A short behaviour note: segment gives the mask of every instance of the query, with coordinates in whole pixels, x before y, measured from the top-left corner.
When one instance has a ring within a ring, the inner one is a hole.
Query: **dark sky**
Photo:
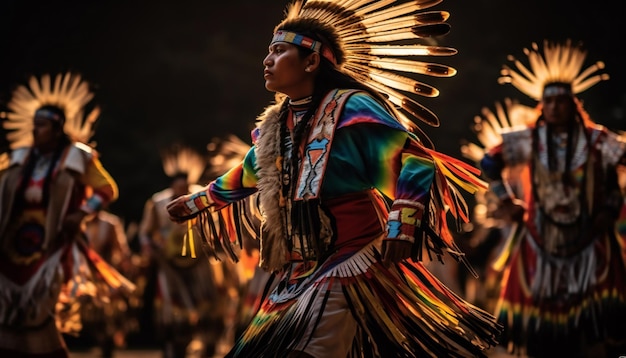
[[[273,26],[281,19],[287,1],[270,0],[190,1],[63,1],[1,0],[0,5],[0,109],[6,104],[15,85],[24,83],[31,74],[77,71],[94,85],[95,101],[102,109],[95,137],[104,164],[118,182],[121,197],[111,208],[129,222],[139,220],[144,201],[153,193],[167,185],[158,153],[159,149],[174,142],[184,142],[202,151],[212,137],[233,133],[247,141],[255,118],[273,96],[263,86],[262,63]],[[482,106],[489,106],[507,96],[516,98],[529,105],[535,104],[511,87],[496,84],[499,71],[509,53],[525,60],[521,49],[544,39],[581,41],[589,51],[586,65],[602,59],[611,78],[580,95],[595,120],[613,129],[625,130],[626,80],[626,57],[620,47],[625,33],[624,10],[613,1],[545,0],[512,1],[508,0],[446,0],[435,8],[450,11],[451,33],[440,40],[441,44],[457,48],[460,53],[451,57],[433,59],[457,68],[459,72],[455,77],[444,79],[424,78],[424,82],[435,85],[442,91],[440,97],[421,101],[439,115],[442,125],[438,128],[424,128],[442,152],[459,157],[459,141],[474,138],[469,125]]]

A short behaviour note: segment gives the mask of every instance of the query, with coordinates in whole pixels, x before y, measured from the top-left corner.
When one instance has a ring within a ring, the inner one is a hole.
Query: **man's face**
[[[60,133],[59,129],[55,126],[51,120],[45,117],[39,116],[35,116],[33,124],[33,136],[34,146],[44,153],[53,150],[56,146],[60,137],[59,133]]]
[[[567,125],[574,115],[574,104],[570,95],[564,94],[558,94],[560,95],[547,96],[542,99],[543,107],[543,114],[547,123],[557,126],[562,126]]]
[[[269,45],[269,52],[263,61],[264,71],[265,86],[267,90],[283,93],[293,99],[298,99],[310,94],[310,88],[313,81],[312,73],[306,71],[307,64],[310,63],[306,59],[301,57],[297,46],[284,42],[277,42]]]

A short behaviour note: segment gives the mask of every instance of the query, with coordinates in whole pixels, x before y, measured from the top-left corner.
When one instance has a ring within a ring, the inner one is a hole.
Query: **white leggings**
[[[308,345],[305,341],[298,344],[295,349],[297,351],[302,351],[316,358],[343,358],[347,356],[356,333],[357,323],[350,310],[340,283],[337,281],[333,283],[329,297],[324,309],[321,319],[312,335]],[[324,295],[322,294],[317,296],[311,308],[312,312],[312,317],[317,317],[319,313],[321,304],[324,299]],[[312,323],[305,332],[304,337],[309,337],[313,328]]]

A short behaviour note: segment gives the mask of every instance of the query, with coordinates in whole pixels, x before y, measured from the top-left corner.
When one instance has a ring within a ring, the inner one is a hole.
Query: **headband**
[[[318,53],[327,59],[332,63],[336,65],[335,57],[331,50],[326,46],[323,45],[322,42],[314,40],[312,38],[304,36],[294,32],[279,30],[274,34],[272,39],[271,44],[278,42],[284,42],[293,44],[301,47],[306,48]]]
[[[59,114],[49,110],[45,109],[39,109],[35,112],[35,116],[40,116],[52,121],[63,123],[63,119],[62,118]]]
[[[565,95],[572,96],[573,94],[571,88],[572,87],[565,84],[560,83],[558,84],[549,84],[544,87],[542,98],[550,97],[554,96]]]

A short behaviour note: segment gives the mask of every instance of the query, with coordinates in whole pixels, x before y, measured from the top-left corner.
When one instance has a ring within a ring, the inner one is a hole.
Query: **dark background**
[[[273,96],[264,89],[262,60],[266,53],[273,26],[281,20],[287,1],[266,0],[196,1],[61,1],[1,0],[0,5],[0,110],[6,104],[15,85],[26,83],[29,76],[69,71],[79,72],[94,86],[95,102],[103,108],[94,137],[103,163],[117,181],[120,188],[120,198],[110,209],[129,222],[140,220],[143,203],[153,193],[167,186],[168,181],[162,169],[158,150],[174,142],[184,142],[202,152],[210,139],[232,133],[247,141],[255,118]],[[508,96],[530,105],[536,104],[511,86],[497,85],[497,76],[509,53],[525,61],[522,49],[545,39],[582,41],[589,53],[585,66],[602,59],[611,78],[580,94],[588,111],[596,121],[616,130],[626,130],[624,110],[626,104],[625,73],[626,56],[621,48],[625,31],[623,7],[614,1],[542,0],[513,1],[507,0],[448,0],[434,8],[450,11],[451,33],[439,40],[440,44],[458,48],[457,56],[433,59],[457,68],[459,72],[455,77],[444,79],[424,78],[424,82],[434,85],[442,91],[440,97],[421,101],[439,115],[442,125],[438,128],[424,128],[442,152],[460,157],[459,144],[462,139],[475,140],[469,126],[480,109]]]

